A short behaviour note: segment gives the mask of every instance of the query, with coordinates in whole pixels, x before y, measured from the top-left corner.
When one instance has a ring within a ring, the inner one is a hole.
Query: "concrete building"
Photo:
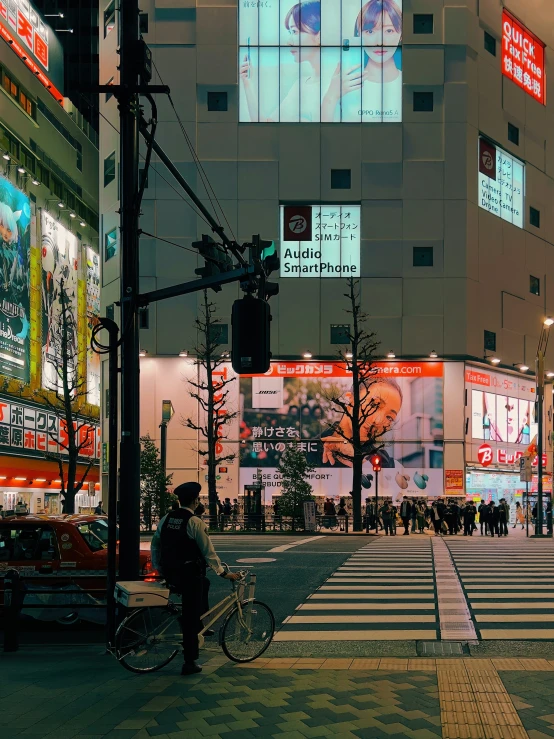
[[[52,357],[52,335],[54,314],[50,311],[57,269],[70,265],[70,274],[65,284],[74,283],[75,317],[78,327],[80,372],[90,372],[91,365],[86,353],[87,324],[92,320],[91,301],[97,301],[94,274],[99,275],[98,252],[98,150],[93,132],[63,92],[63,51],[50,25],[28,2],[1,6],[0,25],[0,188],[2,263],[0,322],[1,329],[0,396],[0,503],[7,512],[21,499],[32,512],[61,512],[59,469],[55,462],[44,459],[47,452],[58,453],[63,429],[42,397]],[[87,413],[95,430],[89,457],[98,458],[96,430],[99,396],[89,373],[89,404]],[[87,509],[96,499],[99,488],[98,460],[90,472],[78,506]]]
[[[359,225],[360,241],[332,258],[361,278],[362,304],[381,343],[383,359],[391,349],[397,360],[420,360],[436,352],[453,384],[444,383],[444,489],[448,489],[445,473],[482,467],[471,428],[472,407],[463,390],[476,391],[463,363],[490,368],[490,358],[501,359],[494,376],[484,368],[485,386],[514,382],[513,397],[528,403],[534,397],[520,365],[532,368],[544,319],[554,311],[547,275],[554,274],[554,153],[551,62],[554,44],[550,3],[519,0],[408,0],[308,2],[297,12],[293,0],[270,4],[213,0],[141,1],[145,39],[153,53],[157,81],[170,85],[175,111],[166,97],[158,96],[157,140],[209,207],[220,207],[222,224],[242,243],[258,233],[277,242],[283,263],[290,246],[289,266],[305,242],[285,242],[284,206],[317,206],[312,212],[313,249],[323,220],[339,207],[340,230],[346,227],[345,210]],[[297,258],[297,271],[281,272],[279,295],[271,300],[273,358],[299,360],[308,349],[319,361],[335,358],[341,324],[346,324],[343,266],[340,278],[323,275],[327,251]],[[145,291],[192,279],[200,262],[189,246],[208,228],[186,203],[155,156],[142,206],[141,239],[141,287]],[[173,357],[194,346],[198,296],[192,295],[153,305],[144,316],[141,343],[151,357]],[[119,298],[117,246],[117,181],[109,181],[101,192],[104,306]],[[492,461],[500,472],[513,473],[515,457],[531,434],[529,413],[522,408],[519,435],[482,432],[480,439],[506,446],[506,455]],[[105,173],[118,158],[117,105],[113,98],[102,102],[101,155]],[[117,13],[114,31],[106,25],[101,46],[101,83],[117,82]],[[213,297],[221,323],[227,324],[238,287],[227,287]],[[204,173],[218,198],[211,203],[203,179]],[[554,349],[548,349],[546,369],[554,371]]]

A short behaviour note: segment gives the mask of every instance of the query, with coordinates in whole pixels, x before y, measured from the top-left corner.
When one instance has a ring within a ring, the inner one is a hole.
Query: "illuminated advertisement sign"
[[[281,206],[280,221],[281,246],[280,251],[280,277],[337,277],[360,276],[360,206]]]
[[[240,80],[239,121],[246,122],[398,122],[402,120],[402,0],[270,0],[265,2],[239,1],[239,70]]]
[[[502,73],[541,104],[546,105],[545,54],[545,45],[524,26],[515,19],[505,8],[502,15]]]
[[[39,80],[60,103],[63,97],[63,60],[63,51],[61,45],[52,30],[43,20],[40,15],[27,0],[0,0],[0,35]]]
[[[350,420],[346,411],[341,414],[336,404],[328,400],[339,392],[343,403],[350,404],[352,396],[352,376],[345,364],[337,362],[275,362],[271,364],[270,371],[262,376],[240,376],[239,383],[241,401],[240,434],[240,489],[254,481],[260,468],[267,497],[281,492],[281,476],[277,469],[286,446],[297,439],[314,471],[307,475],[316,495],[347,495],[352,487],[351,462],[340,454],[351,447],[335,428],[349,429]],[[378,444],[383,466],[379,476],[379,494],[398,500],[404,495],[440,495],[444,493],[443,470],[443,365],[439,362],[378,362],[370,384],[363,389],[362,402],[374,403],[379,410],[372,416],[372,426],[382,434]],[[374,474],[370,458],[375,449],[369,436],[365,440],[368,454],[364,457],[362,484],[367,496],[375,493]]]
[[[525,165],[520,161],[484,138],[479,137],[479,185],[478,194],[480,207],[520,228],[523,228],[525,178]]]
[[[87,367],[87,402],[95,406],[100,406],[100,355],[93,350],[91,346],[92,331],[100,314],[100,272],[99,255],[88,245],[86,251],[86,327]]]
[[[28,383],[30,378],[30,285],[29,281],[30,267],[30,227],[31,215],[29,198],[25,193],[13,186],[9,180],[0,177],[0,356],[0,374]]]
[[[77,309],[78,291],[78,242],[77,237],[43,210],[41,220],[42,292],[42,385],[44,389],[55,390],[59,388],[62,380],[62,302],[68,306],[68,334],[66,338],[70,378],[77,369],[78,357],[78,339],[77,335],[78,317]]]

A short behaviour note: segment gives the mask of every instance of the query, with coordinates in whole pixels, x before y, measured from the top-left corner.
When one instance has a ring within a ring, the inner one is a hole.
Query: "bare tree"
[[[330,405],[342,418],[330,426],[331,433],[321,437],[324,444],[323,460],[333,464],[337,461],[352,468],[353,531],[362,531],[362,468],[365,457],[380,448],[378,441],[388,429],[377,423],[376,416],[380,403],[370,390],[373,384],[383,381],[376,376],[377,370],[373,363],[379,343],[376,339],[376,334],[365,329],[368,316],[362,311],[360,297],[360,282],[352,278],[348,278],[346,296],[350,306],[345,310],[351,317],[351,324],[345,337],[349,346],[346,352],[339,350],[339,358],[346,363],[348,369],[352,374],[352,386],[350,392],[344,393],[344,389],[336,385],[327,388],[324,394]]]
[[[189,394],[198,404],[198,421],[192,418],[182,418],[181,423],[186,427],[198,432],[200,436],[198,454],[207,459],[209,515],[212,522],[217,520],[218,509],[217,502],[216,473],[218,464],[234,461],[236,453],[224,454],[224,428],[237,416],[237,412],[228,408],[229,385],[237,379],[228,376],[227,366],[228,358],[222,355],[218,328],[219,322],[214,316],[216,308],[214,304],[209,302],[207,290],[204,290],[201,312],[195,321],[199,340],[195,349],[200,372],[195,380],[188,380],[190,388]]]
[[[59,453],[46,453],[46,458],[57,463],[61,482],[61,494],[63,498],[63,513],[75,513],[75,498],[83,486],[93,464],[95,437],[95,429],[93,421],[84,416],[87,403],[86,375],[82,378],[79,373],[79,357],[77,345],[77,321],[62,278],[59,287],[60,307],[57,326],[53,327],[51,334],[51,348],[48,359],[54,370],[54,376],[47,389],[39,393],[40,399],[58,419],[60,429],[48,432],[49,438],[58,445]],[[86,464],[84,472],[78,480],[78,463]]]

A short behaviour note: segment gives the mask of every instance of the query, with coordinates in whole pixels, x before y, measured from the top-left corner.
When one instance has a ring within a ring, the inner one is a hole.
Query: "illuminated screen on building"
[[[239,30],[240,122],[397,122],[402,120],[402,0],[304,0],[298,3],[291,0],[271,0],[267,2],[239,1]]]
[[[100,355],[94,351],[91,344],[92,332],[97,323],[100,312],[100,257],[91,246],[85,246],[86,256],[86,335],[87,357],[87,400],[91,405],[100,406]]]
[[[280,252],[280,277],[360,277],[360,217],[361,207],[357,205],[328,205],[326,206],[281,206],[280,219],[280,231],[281,237]]]
[[[479,137],[479,169],[478,173],[479,181],[478,194],[480,207],[520,228],[523,228],[524,198],[525,184],[525,165],[520,161],[484,138]]]
[[[545,54],[545,45],[524,26],[504,9],[502,19],[503,34],[502,39],[502,73],[541,104],[546,105]]]
[[[30,378],[30,285],[29,281],[30,269],[30,231],[31,215],[29,197],[4,177],[0,177],[0,365],[0,374],[28,383]]]

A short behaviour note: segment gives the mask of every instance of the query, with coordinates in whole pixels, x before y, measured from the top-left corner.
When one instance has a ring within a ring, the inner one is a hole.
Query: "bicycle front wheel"
[[[135,611],[123,620],[117,631],[115,640],[116,656],[119,662],[127,669],[132,672],[141,673],[153,672],[165,666],[178,654],[182,638],[182,634],[177,611],[166,607],[146,607]]]
[[[228,658],[236,662],[250,662],[259,657],[267,648],[272,640],[275,628],[275,622],[273,614],[268,606],[255,600],[244,603],[230,612],[223,624],[221,642],[223,651]]]

